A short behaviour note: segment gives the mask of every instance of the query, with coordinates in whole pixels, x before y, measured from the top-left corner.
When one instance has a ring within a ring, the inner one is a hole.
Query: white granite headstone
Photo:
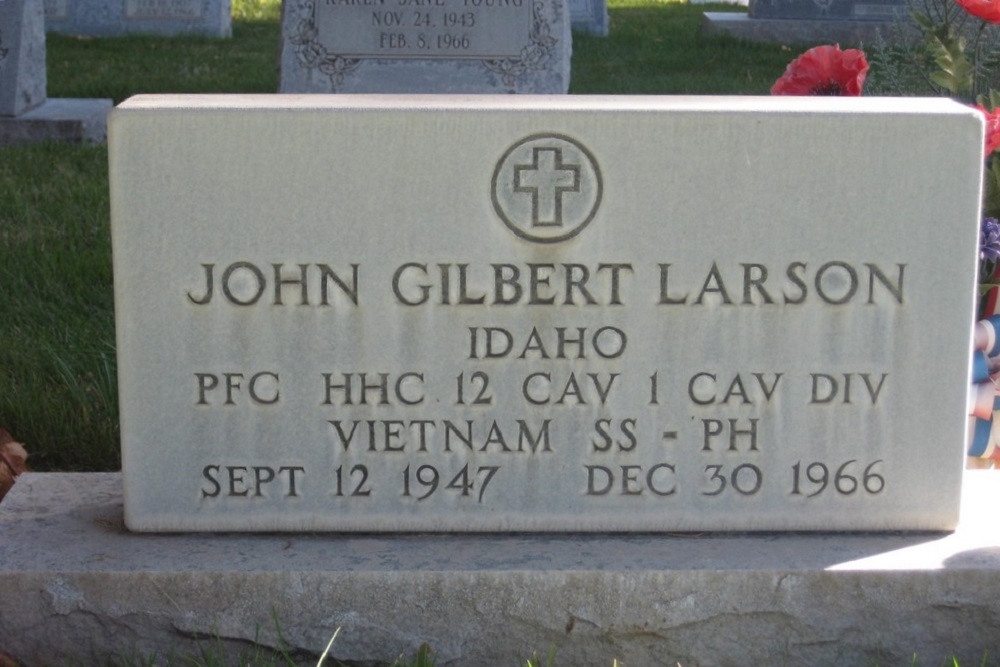
[[[439,531],[949,530],[957,520],[965,441],[981,176],[982,118],[969,108],[941,99],[352,96],[133,97],[112,112],[109,148],[126,524],[133,530]]]
[[[231,37],[231,0],[45,0],[46,29],[51,32],[80,35],[101,36],[116,36],[130,34],[152,34],[172,36],[187,34],[221,37]]]
[[[569,9],[563,0],[305,0],[291,0],[283,5],[279,93],[566,93],[569,85],[572,42]]]

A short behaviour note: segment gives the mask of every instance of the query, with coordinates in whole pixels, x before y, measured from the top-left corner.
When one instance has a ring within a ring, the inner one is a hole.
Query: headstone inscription
[[[955,526],[963,467],[983,123],[975,111],[946,100],[814,98],[636,98],[389,96],[148,97],[129,99],[113,112],[109,145],[126,523],[139,531],[231,530],[440,531],[947,530]]]
[[[45,27],[42,0],[0,0],[0,146],[47,140],[76,142],[85,141],[103,141],[106,131],[106,116],[112,105],[111,100],[89,99],[47,99]]]
[[[72,0],[45,0],[46,31],[67,34],[95,36],[116,36],[130,34],[151,34],[171,36],[187,34],[223,37],[231,37],[231,0]]]
[[[283,4],[279,93],[567,93],[569,82],[571,37],[569,9],[562,0],[305,0],[294,0]]]

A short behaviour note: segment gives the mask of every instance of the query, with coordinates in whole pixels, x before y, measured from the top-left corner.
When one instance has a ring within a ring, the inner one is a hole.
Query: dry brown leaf
[[[12,658],[7,654],[0,650],[0,667],[19,667],[19,663],[18,663]]]
[[[19,475],[29,470],[26,462],[28,455],[22,444],[15,441],[11,435],[4,429],[0,427],[0,501],[11,488]],[[1,662],[0,667],[4,667]]]

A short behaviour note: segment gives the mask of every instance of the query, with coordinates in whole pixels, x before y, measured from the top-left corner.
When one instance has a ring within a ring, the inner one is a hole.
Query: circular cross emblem
[[[509,148],[498,162],[492,177],[492,200],[495,211],[511,231],[520,237],[534,242],[553,243],[574,237],[594,218],[602,197],[602,179],[598,165],[592,154],[580,143],[566,136],[557,134],[536,134],[523,139]]]

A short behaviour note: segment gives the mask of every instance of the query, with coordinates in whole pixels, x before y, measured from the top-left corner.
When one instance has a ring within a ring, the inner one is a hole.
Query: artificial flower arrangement
[[[921,9],[912,9],[913,24],[899,25],[893,45],[876,39],[875,51],[880,92],[938,94],[950,96],[978,108],[985,120],[985,163],[980,248],[979,320],[975,326],[973,360],[973,389],[970,395],[970,441],[968,452],[971,467],[1000,466],[1000,419],[994,420],[994,412],[1000,409],[1000,92],[993,85],[1000,82],[1000,0],[927,0]],[[839,45],[825,45],[812,48],[791,62],[770,90],[773,95],[861,95],[870,71],[866,53],[857,49],[840,49]],[[906,31],[912,32],[914,24],[921,34],[922,40],[907,39]]]
[[[784,73],[771,88],[771,95],[861,96],[869,67],[864,51],[856,49],[841,50],[839,45],[824,45],[812,48],[791,62]]]

